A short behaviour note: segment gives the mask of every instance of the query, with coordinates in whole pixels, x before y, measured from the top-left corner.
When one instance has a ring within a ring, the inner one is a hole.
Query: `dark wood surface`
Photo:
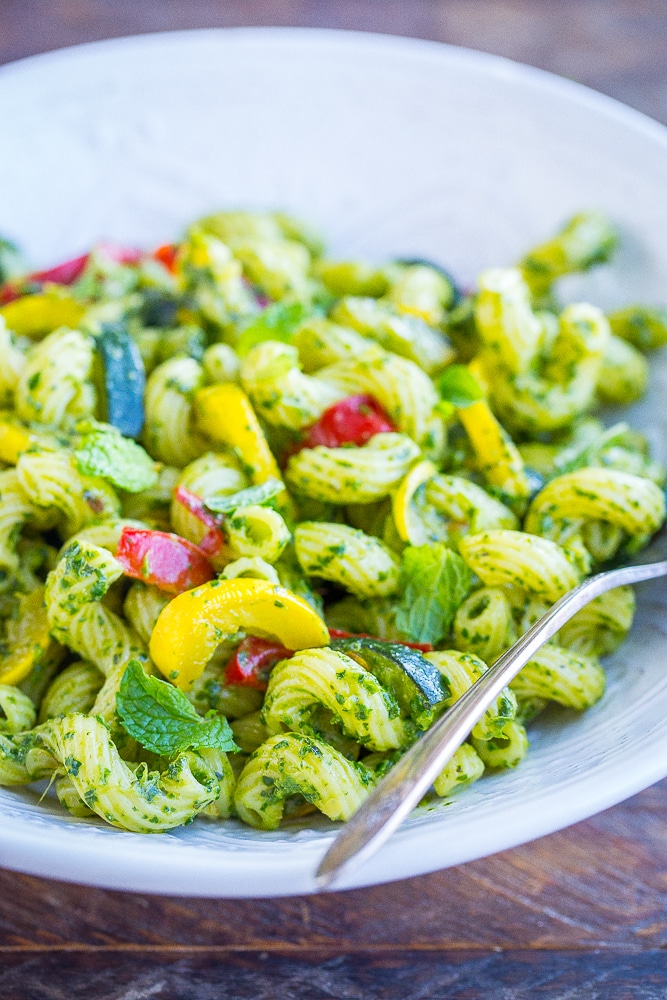
[[[364,890],[267,901],[198,900],[117,893],[47,881],[0,871],[0,996],[5,1000],[123,1000],[187,998],[383,1000],[387,998],[443,1000],[531,1000],[535,998],[603,1000],[661,999],[667,996],[667,781],[619,806],[570,829],[494,857],[424,877]],[[492,51],[569,76],[667,122],[667,3],[660,0],[265,0],[0,0],[0,63],[68,44],[139,32],[200,27],[266,24],[342,27],[419,36]]]

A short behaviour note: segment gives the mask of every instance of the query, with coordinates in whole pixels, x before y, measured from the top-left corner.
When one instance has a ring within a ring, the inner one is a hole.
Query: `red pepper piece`
[[[250,687],[263,691],[267,689],[270,670],[277,662],[293,655],[292,651],[277,643],[252,636],[244,638],[227,664],[225,670],[225,678],[227,683]]]
[[[153,258],[160,262],[170,273],[174,273],[175,269],[175,263],[179,248],[177,244],[165,244],[154,250],[152,254]]]
[[[6,281],[0,288],[0,306],[5,305],[21,297],[26,291],[26,286],[16,281]]]
[[[124,528],[115,554],[127,575],[153,585],[169,593],[180,593],[208,582],[216,576],[215,570],[200,548],[175,534],[146,529]]]
[[[144,252],[135,248],[129,248],[103,242],[97,245],[97,249],[113,262],[123,265],[137,265],[145,255]]]
[[[46,283],[68,286],[74,283],[82,274],[90,258],[90,252],[49,268],[33,272],[17,280],[6,282],[0,289],[0,305],[4,305],[26,294],[37,292]],[[97,248],[113,262],[125,265],[137,265],[144,254],[140,250],[116,246],[112,244],[100,243]]]
[[[360,394],[348,397],[334,404],[325,411],[317,422],[306,429],[304,439],[300,447],[312,448],[321,445],[332,448],[347,444],[362,445],[377,433],[394,432],[396,428],[380,404],[370,395]]]
[[[225,544],[225,536],[219,519],[206,508],[202,500],[188,489],[179,485],[174,492],[175,499],[209,529],[198,544],[199,549],[210,556],[215,556],[221,551]]]
[[[63,285],[69,285],[76,281],[83,271],[89,258],[89,254],[85,254],[61,263],[51,268],[34,272],[27,276],[24,280],[30,283],[40,284],[47,283],[53,283]]]
[[[383,639],[364,633],[351,633],[330,627],[329,631],[331,639],[358,638],[365,638],[380,642],[390,642],[409,647],[425,653],[433,651],[433,646],[428,643],[421,643]]]

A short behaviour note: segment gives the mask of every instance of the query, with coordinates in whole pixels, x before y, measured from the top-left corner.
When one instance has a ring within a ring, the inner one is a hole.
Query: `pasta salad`
[[[513,266],[486,269],[465,293],[444,268],[429,260],[392,260],[382,265],[330,258],[312,229],[284,213],[222,211],[194,222],[179,242],[145,252],[106,244],[47,270],[29,272],[12,242],[0,243],[0,785],[52,782],[59,801],[74,817],[100,817],[116,827],[143,833],[167,831],[199,817],[239,820],[264,830],[317,809],[332,820],[347,820],[400,755],[558,598],[599,567],[642,549],[665,520],[664,469],[650,456],[646,438],[623,421],[606,427],[592,412],[602,404],[631,404],[646,390],[648,352],[667,342],[667,311],[633,303],[609,315],[591,303],[560,304],[557,280],[608,261],[618,240],[610,221],[596,212],[583,212]],[[446,798],[485,773],[518,765],[528,750],[530,722],[552,703],[581,712],[599,700],[605,689],[604,658],[629,634],[635,606],[632,588],[622,587],[592,601],[544,646],[490,707],[434,783],[432,796]]]

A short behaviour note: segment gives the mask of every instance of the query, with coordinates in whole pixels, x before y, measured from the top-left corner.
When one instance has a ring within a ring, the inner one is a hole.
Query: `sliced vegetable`
[[[276,663],[291,656],[294,651],[286,649],[283,645],[253,636],[244,638],[226,665],[225,672],[226,683],[250,687],[263,691],[267,688],[270,669]]]
[[[176,489],[174,494],[175,500],[183,506],[196,518],[209,529],[197,545],[206,555],[215,556],[223,549],[226,540],[220,519],[211,513],[204,501],[181,484]]]
[[[103,324],[96,340],[96,345],[103,362],[107,417],[108,422],[113,425],[126,437],[138,437],[143,427],[144,419],[144,396],[146,380],[144,364],[138,348],[122,322]]]
[[[186,691],[199,676],[221,641],[236,634],[241,630],[277,641],[288,649],[295,650],[327,645],[329,641],[329,632],[324,622],[306,601],[282,587],[263,580],[243,578],[229,580],[218,579],[174,599],[163,609],[154,627],[150,642],[150,654],[153,661],[164,675]]]
[[[491,410],[485,396],[484,390],[470,367],[462,365],[452,365],[444,371],[437,384],[441,399],[437,407],[445,417],[450,417],[455,410],[469,438],[478,459],[480,470],[490,484],[495,487],[512,500],[525,501],[531,494],[531,486],[520,453]]]
[[[237,386],[230,382],[201,389],[195,394],[195,413],[200,430],[214,441],[226,444],[235,451],[254,484],[258,485],[273,479],[282,483],[281,474],[248,396]],[[293,508],[285,488],[276,496],[276,507],[284,516],[292,516]]]
[[[450,308],[458,302],[462,296],[462,293],[458,287],[451,273],[442,265],[432,259],[419,257],[413,258],[397,258],[396,263],[403,266],[412,267],[418,266],[423,267],[427,267],[437,272],[445,279],[451,287],[452,293],[452,303],[447,307]]]
[[[158,473],[155,463],[141,446],[132,440],[125,437],[113,426],[100,424],[88,424],[77,428],[81,434],[75,454],[80,472],[85,475],[102,477],[115,486],[130,493],[138,493],[153,487],[158,482]]]
[[[387,640],[364,633],[352,633],[339,629],[329,628],[329,633],[332,639],[370,639],[376,642],[391,642],[394,640]],[[406,642],[399,643],[401,645],[424,652],[431,652],[433,648],[432,644],[426,643]]]
[[[392,512],[397,532],[401,540],[413,545],[420,545],[426,542],[424,529],[412,506],[412,501],[417,490],[437,474],[437,469],[432,462],[425,460],[414,466],[401,482],[392,500]]]
[[[118,716],[125,731],[149,751],[165,756],[173,756],[187,749],[213,748],[226,752],[237,750],[232,732],[225,717],[213,711],[201,718],[182,692],[167,682],[147,675],[141,663],[136,660],[130,660],[124,672],[116,698]]]
[[[75,283],[82,275],[91,257],[91,253],[86,253],[46,269],[35,271],[5,283],[0,289],[0,303],[8,303],[24,296],[39,292],[47,284],[69,286]],[[112,261],[119,264],[137,264],[142,256],[141,251],[117,246],[101,242],[93,252],[101,252]]]
[[[52,283],[64,285],[69,285],[76,281],[83,271],[89,258],[89,254],[85,254],[66,261],[47,269],[33,272],[24,279],[28,284],[39,284]]]
[[[45,335],[62,326],[77,328],[86,308],[66,291],[53,285],[40,293],[18,297],[14,297],[0,307],[0,315],[4,318],[7,328],[19,335],[37,338]]]
[[[299,444],[299,448],[312,448],[319,446],[333,448],[348,444],[363,445],[376,434],[393,432],[397,429],[377,400],[366,394],[358,394],[343,399],[329,407],[316,422],[306,429],[303,439]]]
[[[33,436],[28,429],[15,422],[11,415],[9,419],[4,412],[0,417],[0,461],[10,465],[16,465],[20,456],[32,444]]]
[[[463,559],[441,542],[427,545],[409,547],[403,552],[400,583],[400,596],[395,618],[396,627],[412,641],[438,644],[448,635],[457,609],[470,590],[472,575]]]
[[[448,695],[440,671],[418,651],[402,644],[378,641],[365,638],[337,639],[331,643],[331,647],[352,656],[377,677],[381,684],[389,689],[403,711],[413,719],[419,728],[426,730],[433,720],[433,708]]]
[[[0,658],[0,684],[17,685],[22,681],[37,667],[48,664],[57,664],[64,658],[66,650],[51,639],[44,598],[44,587],[40,586],[26,595],[19,596],[18,617],[7,625],[7,639],[11,650],[9,654]]]
[[[199,586],[215,578],[215,570],[200,548],[183,538],[175,534],[152,530],[126,527],[123,531],[115,554],[127,575],[171,593],[179,594]]]
[[[177,244],[167,244],[161,246],[154,250],[152,256],[166,268],[171,274],[175,273],[176,267],[176,259],[179,248]]]
[[[253,505],[265,505],[280,494],[284,489],[283,483],[277,479],[271,478],[263,483],[231,494],[208,496],[205,501],[205,507],[216,513],[223,514],[230,514],[238,508]]]

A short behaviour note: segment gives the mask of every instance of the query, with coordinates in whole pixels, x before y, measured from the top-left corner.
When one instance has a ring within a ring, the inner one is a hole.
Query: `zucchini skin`
[[[107,414],[107,421],[116,427],[125,437],[138,438],[143,428],[145,415],[144,406],[144,396],[146,381],[144,364],[137,346],[122,323],[105,323],[96,338],[96,347],[103,364]]]
[[[376,676],[381,683],[388,688],[403,710],[413,718],[418,728],[427,728],[433,720],[433,710],[448,694],[441,672],[418,651],[401,644],[363,638],[336,639],[330,643],[331,648],[359,658],[368,670]]]

